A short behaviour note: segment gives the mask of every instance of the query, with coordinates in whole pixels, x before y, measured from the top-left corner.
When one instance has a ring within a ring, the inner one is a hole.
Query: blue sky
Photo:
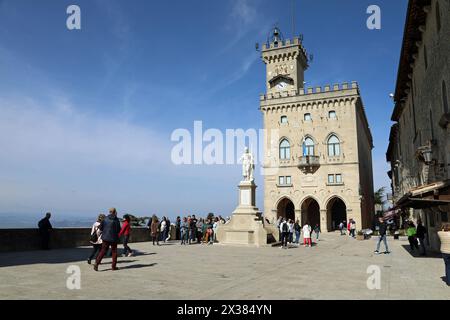
[[[178,128],[192,129],[194,120],[202,120],[204,128],[261,128],[262,118],[258,110],[259,96],[265,89],[264,66],[254,45],[265,41],[272,26],[277,22],[286,37],[291,37],[291,0],[222,0],[157,1],[137,0],[27,0],[0,0],[0,212],[14,214],[52,212],[58,215],[95,215],[114,205],[122,213],[170,215],[213,212],[228,216],[236,206],[240,168],[236,166],[174,166],[171,161],[171,132]],[[374,140],[373,156],[375,187],[389,186],[385,156],[388,140],[392,102],[388,96],[394,89],[399,58],[407,1],[366,0],[296,0],[296,32],[304,34],[304,47],[315,56],[306,76],[307,87],[358,80]],[[81,7],[82,31],[69,31],[66,27],[66,9],[72,3]],[[382,30],[370,30],[366,28],[367,6],[378,4],[382,11]],[[258,205],[262,209],[262,177],[256,177],[259,186]]]

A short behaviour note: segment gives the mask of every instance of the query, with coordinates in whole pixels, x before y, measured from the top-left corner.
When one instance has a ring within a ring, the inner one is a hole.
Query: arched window
[[[304,113],[304,121],[311,121],[312,119],[312,117],[310,113],[306,113],[305,115]]]
[[[286,139],[285,139],[281,141],[280,146],[280,159],[282,160],[286,160],[290,159],[290,144],[288,140]]]
[[[340,154],[340,140],[334,135],[332,135],[328,140],[327,144],[328,146],[328,156],[332,157],[333,156],[339,156]]]
[[[288,119],[287,116],[281,116],[280,122],[282,123],[280,124],[284,124],[288,123]]]
[[[447,94],[447,89],[445,81],[442,81],[442,95],[443,103],[444,113],[449,113],[448,99]]]
[[[315,152],[314,151],[315,145],[313,140],[309,137],[308,137],[304,140],[303,147],[303,156],[314,156]]]
[[[435,11],[436,15],[437,31],[439,32],[441,28],[441,18],[440,11],[439,2],[436,2],[436,7]]]

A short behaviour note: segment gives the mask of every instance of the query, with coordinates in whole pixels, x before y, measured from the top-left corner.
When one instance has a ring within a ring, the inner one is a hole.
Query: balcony
[[[320,166],[320,160],[319,156],[301,156],[298,161],[298,165],[297,165],[301,170],[311,172],[316,171]]]

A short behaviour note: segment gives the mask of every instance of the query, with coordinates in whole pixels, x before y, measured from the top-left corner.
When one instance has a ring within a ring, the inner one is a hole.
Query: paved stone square
[[[391,255],[373,255],[376,238],[360,241],[334,233],[323,234],[319,244],[311,248],[301,248],[281,249],[277,247],[266,247],[258,248],[198,245],[182,246],[175,242],[158,247],[148,243],[131,244],[131,248],[139,250],[139,254],[133,257],[119,257],[119,271],[111,271],[110,259],[105,259],[97,273],[85,261],[91,248],[78,248],[62,250],[6,253],[0,254],[0,299],[214,299],[406,299],[450,299],[450,290],[441,279],[444,275],[444,261],[437,255],[426,257],[412,256],[406,248],[408,244],[406,240],[390,241]],[[81,270],[81,290],[67,290],[66,282],[69,275],[65,272],[70,265],[78,265]],[[371,265],[379,266],[381,271],[381,290],[368,290],[366,283],[369,276],[366,269]]]

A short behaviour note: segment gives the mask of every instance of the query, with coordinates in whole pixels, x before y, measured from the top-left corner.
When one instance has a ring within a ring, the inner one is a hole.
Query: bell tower
[[[285,91],[298,90],[304,87],[304,73],[308,66],[308,59],[306,51],[303,47],[302,40],[298,37],[285,40],[281,32],[278,27],[274,27],[266,42],[262,48],[262,59],[266,66],[266,81],[267,93],[272,93]]]

